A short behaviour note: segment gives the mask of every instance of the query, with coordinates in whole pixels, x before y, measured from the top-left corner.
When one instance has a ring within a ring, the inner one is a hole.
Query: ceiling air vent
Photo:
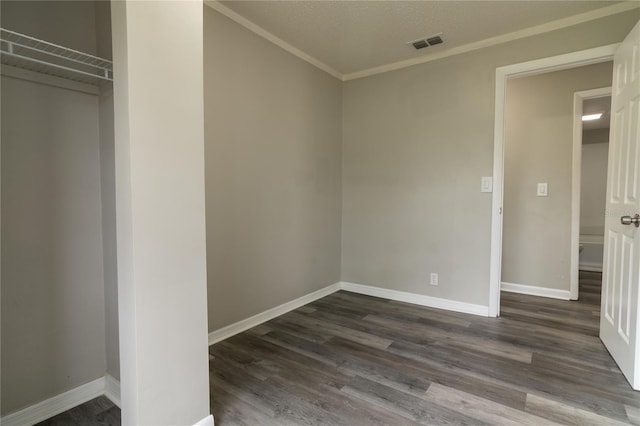
[[[406,44],[410,44],[417,50],[436,45],[444,43],[442,32],[434,35],[425,37],[420,39],[409,42]]]
[[[424,40],[420,40],[418,41],[412,42],[413,45],[416,50],[418,50],[429,46],[429,44]]]
[[[441,36],[440,35],[436,35],[438,36],[431,37],[427,39],[427,43],[431,46],[443,43],[443,40]]]

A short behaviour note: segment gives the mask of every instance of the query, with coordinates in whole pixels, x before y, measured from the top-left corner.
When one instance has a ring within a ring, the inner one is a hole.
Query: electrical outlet
[[[430,276],[430,285],[437,286],[439,281],[439,278],[438,273],[431,273]]]

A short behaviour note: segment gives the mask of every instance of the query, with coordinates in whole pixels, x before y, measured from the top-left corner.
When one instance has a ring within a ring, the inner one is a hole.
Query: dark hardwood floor
[[[37,424],[37,426],[66,426],[71,425],[112,426],[120,426],[121,422],[120,409],[111,402],[108,398],[101,396],[51,418]]]
[[[210,372],[211,404],[217,425],[383,425],[428,424],[442,425],[521,424],[535,425],[552,424],[589,425],[640,424],[640,393],[632,390],[598,338],[600,274],[581,273],[580,302],[571,302],[507,293],[502,293],[502,318],[484,318],[412,305],[340,291],[210,347]],[[92,424],[88,423],[50,423],[51,424]]]
[[[210,347],[211,403],[217,425],[342,424],[346,425],[463,424],[622,424],[637,421],[640,410],[640,395],[632,390],[598,338],[600,274],[582,273],[580,302],[571,302],[507,293],[502,294],[502,318],[484,318],[432,309],[345,292],[338,292]]]

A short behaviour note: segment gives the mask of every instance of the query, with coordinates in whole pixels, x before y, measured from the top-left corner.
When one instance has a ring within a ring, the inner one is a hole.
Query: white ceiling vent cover
[[[428,47],[433,46],[444,43],[444,37],[442,33],[432,35],[417,40],[411,41],[406,44],[411,45],[417,50],[419,50]]]

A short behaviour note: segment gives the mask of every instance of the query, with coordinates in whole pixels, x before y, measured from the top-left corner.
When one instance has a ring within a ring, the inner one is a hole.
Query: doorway
[[[581,102],[574,108],[574,94],[582,90],[611,85],[612,61],[511,79],[507,83],[505,110],[504,197],[503,206],[503,248],[501,286],[502,291],[567,300],[578,298],[578,242],[580,214],[581,143],[582,139]],[[601,181],[603,206],[606,183],[606,157]],[[580,115],[577,126],[573,126],[576,112]],[[604,218],[603,207],[598,212],[600,219]],[[583,96],[595,96],[591,90]]]
[[[500,290],[502,278],[503,232],[504,173],[505,135],[505,108],[507,80],[519,77],[530,76],[611,61],[617,45],[610,45],[583,51],[497,68],[496,73],[496,90],[494,139],[494,189],[492,201],[492,218],[490,272],[490,289],[489,316],[499,316],[500,308]]]
[[[604,240],[606,195],[610,124],[611,96],[611,87],[577,92],[574,96],[574,181],[572,211],[572,261],[571,300],[579,299],[579,275],[588,272],[595,277],[602,273]]]
[[[640,48],[640,23],[637,23],[622,43],[598,49],[592,49],[572,54],[500,68],[496,72],[496,99],[494,167],[497,183],[493,199],[491,260],[489,313],[498,315],[500,308],[499,294],[501,273],[504,182],[504,149],[505,135],[504,128],[506,84],[509,76],[541,73],[543,69],[563,69],[572,68],[580,64],[603,62],[603,58],[614,59],[611,131],[607,177],[605,216],[605,234],[602,289],[602,308],[599,337],[633,388],[640,391],[640,361],[637,344],[640,332],[638,322],[637,285],[640,268],[640,233],[636,232],[640,224],[640,197],[637,192],[640,187],[640,164],[637,160],[640,149],[640,136],[638,100],[640,96],[640,69],[637,65],[637,53]]]

